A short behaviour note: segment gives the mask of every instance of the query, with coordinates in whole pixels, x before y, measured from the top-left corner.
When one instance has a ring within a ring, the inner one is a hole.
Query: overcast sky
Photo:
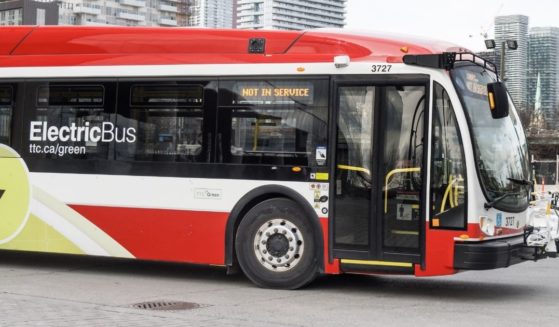
[[[390,1],[366,0],[347,0],[347,12],[346,29],[366,29],[377,31],[411,34],[421,36],[426,36],[452,42],[475,51],[484,49],[482,33],[488,32],[489,38],[493,38],[494,16],[501,15],[521,14],[529,16],[529,27],[550,26],[559,26],[559,0],[553,0],[441,0],[394,0]]]

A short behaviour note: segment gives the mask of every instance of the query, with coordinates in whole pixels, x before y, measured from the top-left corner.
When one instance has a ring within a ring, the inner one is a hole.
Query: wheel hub
[[[267,250],[272,256],[277,257],[281,257],[288,253],[289,247],[289,242],[285,235],[276,233],[271,236],[270,237],[267,242],[266,247]]]
[[[285,271],[291,269],[298,264],[303,253],[304,249],[304,244],[302,234],[296,225],[284,219],[271,219],[263,224],[256,233],[254,240],[254,248],[255,254],[261,264],[267,269],[273,271]]]

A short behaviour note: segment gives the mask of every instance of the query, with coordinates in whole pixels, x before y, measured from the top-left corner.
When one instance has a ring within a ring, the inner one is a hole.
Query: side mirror
[[[507,117],[509,113],[509,101],[507,92],[506,87],[502,82],[495,82],[487,84],[489,105],[491,113],[493,119],[497,119]]]

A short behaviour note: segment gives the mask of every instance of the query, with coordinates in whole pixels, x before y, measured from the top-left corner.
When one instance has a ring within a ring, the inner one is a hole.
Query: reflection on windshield
[[[509,116],[498,119],[492,118],[487,99],[487,84],[496,81],[495,75],[476,66],[465,66],[455,70],[452,75],[468,115],[472,132],[476,162],[481,181],[487,197],[491,201],[506,194],[510,194],[494,205],[498,209],[508,211],[522,211],[528,206],[528,190],[526,186],[513,182],[508,178],[529,180],[529,162],[526,139],[514,106],[510,99],[509,108],[511,108]]]

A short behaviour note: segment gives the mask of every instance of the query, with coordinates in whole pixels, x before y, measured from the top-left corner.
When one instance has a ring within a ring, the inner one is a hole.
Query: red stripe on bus
[[[71,205],[71,207],[106,233],[138,259],[224,265],[226,223],[229,213],[224,212],[216,212],[131,208]],[[336,258],[331,264],[328,260],[328,218],[320,218],[324,240],[324,255],[325,273],[340,274],[339,262]]]
[[[428,222],[426,222],[426,233],[425,237],[426,241],[425,246],[425,264],[426,270],[421,270],[419,265],[415,265],[415,276],[429,276],[448,275],[456,273],[456,272],[453,266],[454,252],[454,237],[457,237],[464,233],[464,231],[458,231],[438,229],[431,229]]]
[[[155,209],[107,207],[95,206],[72,205],[71,207],[89,220],[129,251],[138,259],[185,262],[224,265],[225,231],[228,214],[223,212],[211,212]]]
[[[478,223],[469,223],[466,230],[462,231],[456,230],[446,230],[438,228],[431,228],[426,221],[426,243],[425,260],[426,270],[421,270],[419,265],[415,265],[415,276],[436,276],[453,274],[457,272],[454,268],[454,252],[455,238],[459,238],[462,234],[474,239],[490,240],[498,237],[518,235],[521,233],[522,229],[503,228],[499,227],[500,231],[496,237],[484,237],[482,232]]]
[[[328,274],[341,274],[339,259],[334,259],[331,263],[329,260],[329,250],[328,252],[329,246],[328,247],[329,241],[328,242],[329,236],[328,230],[329,226],[328,218],[320,217],[320,222],[322,229],[324,243],[323,241],[324,268],[324,272]]]

